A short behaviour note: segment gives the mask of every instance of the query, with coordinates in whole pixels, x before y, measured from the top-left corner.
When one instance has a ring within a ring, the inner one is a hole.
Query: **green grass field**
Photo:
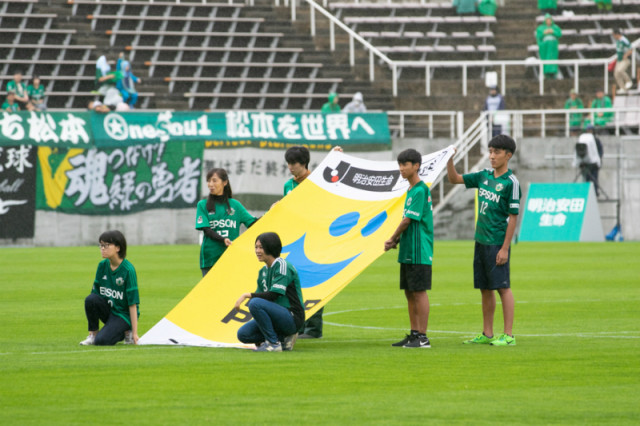
[[[403,337],[408,328],[405,297],[398,289],[398,268],[393,251],[380,258],[326,307],[324,339],[299,341],[292,353],[258,353],[237,349],[150,346],[80,347],[77,343],[87,335],[82,301],[89,292],[100,255],[97,247],[0,249],[0,381],[0,425],[49,424],[428,424],[637,424],[640,420],[640,247],[639,243],[575,244],[520,243],[512,248],[512,285],[516,302],[516,347],[470,347],[460,342],[481,331],[481,313],[478,292],[472,289],[472,242],[437,242],[429,328],[432,349],[391,348],[389,344]],[[140,335],[162,318],[199,281],[196,246],[130,246],[128,257],[137,268],[141,299]],[[498,303],[495,332],[501,332],[502,319]]]

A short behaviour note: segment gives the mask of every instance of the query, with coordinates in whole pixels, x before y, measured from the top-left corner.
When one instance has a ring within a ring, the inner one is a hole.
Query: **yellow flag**
[[[140,339],[140,344],[172,344],[206,346],[246,346],[239,343],[236,336],[238,328],[251,319],[251,315],[245,305],[239,312],[232,308],[242,293],[256,291],[258,273],[263,264],[256,259],[254,245],[256,237],[263,232],[275,232],[280,236],[283,246],[282,257],[296,267],[300,278],[307,318],[314,314],[384,252],[384,243],[392,234],[402,219],[405,194],[409,185],[400,175],[397,163],[365,160],[334,151],[330,153],[309,177],[261,218],[257,223],[237,238],[211,270],[189,294],[155,326]],[[423,157],[420,173],[422,179],[429,185],[446,166],[446,162],[453,153],[451,147]]]

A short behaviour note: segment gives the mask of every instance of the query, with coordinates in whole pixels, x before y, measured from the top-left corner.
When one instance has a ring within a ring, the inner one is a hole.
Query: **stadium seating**
[[[304,61],[302,48],[283,44],[284,32],[266,30],[264,17],[242,16],[245,5],[238,3],[222,3],[121,1],[109,0],[97,2],[86,0],[71,0],[74,16],[83,16],[90,20],[92,29],[109,37],[109,44],[112,48],[125,47],[135,68],[144,63],[148,68],[148,80],[157,81],[167,84],[170,95],[187,97],[189,107],[197,109],[238,108],[312,108],[321,104],[329,91],[337,89],[342,79],[321,77],[322,64],[315,61]]]
[[[491,28],[497,19],[493,16],[459,16],[452,14],[451,3],[362,3],[332,2],[329,7],[335,15],[393,60],[445,60],[468,59],[476,60],[489,59],[496,50],[492,43],[494,35]]]

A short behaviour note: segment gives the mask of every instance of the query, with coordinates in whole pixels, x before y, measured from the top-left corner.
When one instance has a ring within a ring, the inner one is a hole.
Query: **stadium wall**
[[[193,209],[156,209],[124,215],[104,216],[85,216],[38,210],[35,219],[35,235],[34,239],[0,240],[1,246],[67,246],[95,244],[99,234],[107,229],[119,229],[123,231],[131,244],[198,244],[198,234],[194,229],[195,205]],[[605,160],[600,173],[600,182],[603,189],[611,198],[618,198],[618,161],[614,156],[622,154],[624,170],[621,175],[623,205],[621,209],[623,235],[626,240],[640,240],[640,223],[633,220],[635,212],[640,211],[640,177],[630,172],[640,170],[640,144],[635,140],[606,136],[601,138],[604,146]],[[573,182],[577,173],[569,158],[556,159],[555,165],[549,156],[573,156],[575,138],[557,138],[526,138],[519,141],[518,150],[511,163],[512,168],[520,180],[525,198],[529,182]],[[441,211],[442,218],[449,217],[448,221],[436,218],[437,237],[443,239],[473,239],[473,191],[461,191],[450,207],[451,212]],[[426,153],[445,147],[455,141],[446,138],[430,140],[406,138],[393,140],[393,157],[409,146]],[[606,234],[615,224],[615,204],[600,203],[600,208],[603,219],[603,229]]]

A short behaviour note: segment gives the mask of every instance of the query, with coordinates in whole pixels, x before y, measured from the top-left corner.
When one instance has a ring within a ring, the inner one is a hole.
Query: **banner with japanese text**
[[[233,304],[243,292],[255,292],[258,273],[263,265],[256,259],[254,245],[257,235],[266,232],[277,232],[282,242],[282,256],[295,267],[300,278],[307,319],[334,297],[384,252],[384,243],[392,234],[402,220],[405,197],[409,184],[400,176],[397,161],[371,161],[332,150],[306,180],[272,208],[257,222],[233,242],[205,277],[163,318],[140,338],[139,344],[183,345],[223,347],[249,347],[237,341],[237,329],[253,318],[245,303],[236,311]],[[420,177],[430,186],[444,169],[448,160],[454,154],[453,147],[423,156]]]
[[[37,147],[22,145],[13,147],[5,146],[0,148],[0,239],[33,238],[35,223],[35,197],[36,175],[36,155]]]
[[[107,148],[166,142],[173,140],[188,142],[208,142],[215,147],[229,143],[233,146],[251,146],[259,148],[272,148],[285,149],[289,146],[299,144],[319,145],[334,144],[348,145],[365,143],[390,145],[390,135],[386,113],[342,114],[330,114],[299,112],[232,111],[224,112],[151,112],[142,111],[121,113],[73,112],[34,112],[0,113],[0,146],[26,144],[72,148]]]
[[[76,148],[89,148],[94,146],[90,123],[91,112],[21,112],[15,113],[1,112],[0,117],[0,146],[7,146],[24,144]]]
[[[531,183],[527,195],[527,200],[523,210],[523,216],[520,228],[519,241],[604,241],[604,235],[595,191],[591,183]]]
[[[170,142],[109,149],[74,149],[38,147],[38,173],[36,197],[36,208],[75,214],[100,215],[113,214],[126,214],[154,208],[193,208],[199,197],[202,157],[202,145],[185,142]]]

